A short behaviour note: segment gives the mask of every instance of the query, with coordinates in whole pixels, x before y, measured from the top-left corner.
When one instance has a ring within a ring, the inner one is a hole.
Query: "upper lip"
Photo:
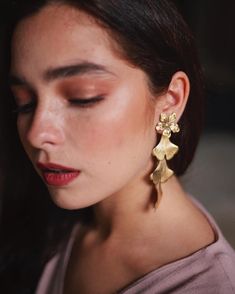
[[[37,165],[38,168],[44,171],[47,170],[63,170],[68,171],[77,172],[79,171],[75,169],[70,167],[64,166],[54,163],[44,163],[38,162]]]

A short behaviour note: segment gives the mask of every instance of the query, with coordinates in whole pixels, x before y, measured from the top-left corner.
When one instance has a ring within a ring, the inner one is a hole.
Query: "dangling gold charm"
[[[155,204],[155,209],[159,205],[162,195],[161,183],[166,182],[174,173],[167,165],[166,160],[172,159],[179,149],[177,145],[173,144],[170,140],[171,132],[175,133],[180,131],[178,124],[176,122],[176,114],[174,113],[168,115],[163,112],[160,116],[160,120],[157,125],[156,128],[157,131],[162,134],[161,139],[159,143],[153,150],[153,154],[158,160],[158,164],[156,168],[150,176],[151,179],[156,186],[158,191],[158,198]]]

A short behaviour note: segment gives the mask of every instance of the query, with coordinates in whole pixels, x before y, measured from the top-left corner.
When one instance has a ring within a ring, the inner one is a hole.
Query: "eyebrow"
[[[88,62],[82,62],[82,63],[63,66],[54,68],[50,68],[45,71],[42,75],[42,79],[46,82],[50,82],[55,80],[60,79],[66,78],[79,75],[97,73],[108,73],[114,75],[113,73],[108,70],[102,65],[97,64]],[[26,79],[16,76],[18,75],[11,74],[9,77],[9,83],[11,86],[16,85],[14,86],[21,85],[26,85],[30,84],[26,81]]]
[[[28,85],[27,81],[23,78],[17,77],[19,76],[13,75],[11,74],[8,79],[9,86],[15,86]]]

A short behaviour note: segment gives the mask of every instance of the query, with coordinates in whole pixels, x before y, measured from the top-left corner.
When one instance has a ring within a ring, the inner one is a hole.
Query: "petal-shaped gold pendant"
[[[153,172],[150,176],[151,180],[153,181],[155,185],[159,184],[160,182],[162,183],[167,181],[174,173],[167,165],[165,158],[164,160],[160,161],[159,162],[156,169]]]
[[[161,180],[160,179],[161,183],[163,183],[167,181],[174,173],[167,165],[167,163],[165,159],[162,161],[161,162],[162,169]]]
[[[170,140],[171,132],[176,133],[180,130],[178,125],[176,121],[176,116],[175,112],[170,115],[163,113],[160,116],[160,120],[156,127],[157,132],[161,134],[161,139],[157,146],[153,149],[152,153],[158,160],[158,164],[156,168],[150,176],[151,180],[152,180],[156,187],[158,192],[157,199],[155,204],[155,208],[157,208],[160,202],[162,195],[162,189],[161,184],[167,181],[174,173],[167,165],[167,160],[172,159],[179,149],[177,145],[173,144]]]
[[[157,167],[150,176],[151,179],[156,186],[159,182],[160,184],[162,173],[162,166],[161,161],[160,161]]]
[[[158,160],[163,160],[166,156],[167,160],[168,160],[172,158],[178,151],[178,146],[174,144],[170,141],[168,137],[164,136],[162,136],[160,141],[158,145],[153,149],[153,155],[157,157]]]

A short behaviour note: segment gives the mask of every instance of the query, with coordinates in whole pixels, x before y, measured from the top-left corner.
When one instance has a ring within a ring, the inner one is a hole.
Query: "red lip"
[[[68,184],[76,178],[77,178],[80,173],[80,171],[72,168],[52,163],[50,163],[44,164],[39,162],[38,161],[37,166],[41,171],[44,179],[47,184],[53,186],[64,186]]]
[[[64,166],[57,164],[53,163],[49,163],[45,164],[38,162],[37,165],[38,168],[42,170],[49,169],[67,170],[68,171],[77,171],[79,170],[74,170],[76,169],[70,167]]]

